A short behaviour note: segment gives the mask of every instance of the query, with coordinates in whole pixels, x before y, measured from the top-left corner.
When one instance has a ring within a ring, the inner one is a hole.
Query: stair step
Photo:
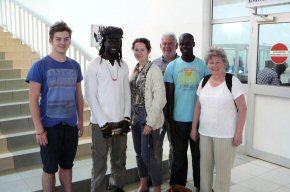
[[[4,38],[8,39],[12,39],[13,38],[12,34],[8,32],[4,32],[2,29],[0,32],[0,39],[4,39]]]
[[[0,45],[0,52],[32,52],[31,48],[25,45],[21,44],[19,45],[8,45],[10,46],[4,45]]]
[[[26,89],[28,89],[29,85],[30,84],[26,83],[24,78],[18,78],[14,79],[0,79],[0,91],[9,90]]]
[[[10,134],[18,132],[29,131],[35,130],[34,129],[34,125],[30,115],[26,115],[28,116],[22,116],[11,118],[1,118],[0,121],[0,131],[2,135]]]
[[[12,187],[12,189],[16,188],[19,189],[18,191],[34,191],[41,192],[42,190],[41,184],[42,166],[39,164],[31,166],[19,168],[12,171],[4,171],[0,172],[1,179],[5,181],[5,183],[0,183],[0,192],[5,186],[5,189],[10,189],[13,184],[21,185],[21,187],[18,186]],[[91,151],[88,155],[80,156],[76,157],[74,162],[73,173],[73,179],[72,177],[73,185],[73,191],[90,191],[90,185],[92,164]],[[139,181],[138,172],[136,167],[135,152],[133,148],[133,144],[131,134],[128,137],[128,148],[126,153],[127,157],[126,164],[126,174],[125,185],[127,185]],[[168,179],[168,159],[162,161],[162,171],[163,179]],[[108,159],[107,164],[107,168],[106,177],[104,178],[104,182],[105,186],[108,184],[111,171],[110,161]],[[56,181],[56,191],[61,191],[60,186],[58,179]],[[127,189],[125,186],[125,192]],[[109,192],[108,190],[104,192]]]
[[[29,101],[29,89],[19,89],[17,90],[4,90],[0,91],[0,104],[14,102]]]
[[[24,149],[18,151],[10,152],[9,151],[5,153],[0,154],[0,171],[15,169],[37,165],[41,165],[40,153],[39,155],[40,148],[38,146],[30,148]],[[87,137],[83,137],[79,139],[79,143],[76,157],[86,156],[90,154],[91,154],[91,139]]]
[[[35,131],[33,128],[33,130],[17,132],[3,135],[0,135],[0,154],[6,151],[15,152],[13,151],[18,151],[24,148],[35,147],[37,146],[37,144],[35,140]],[[89,125],[89,121],[86,121],[84,125],[84,137],[88,137],[92,134],[90,134],[91,131]]]
[[[18,59],[16,58],[12,60],[5,59],[1,59],[0,57],[0,64],[1,66],[1,62],[9,61],[12,62],[12,67],[15,68],[30,68],[34,62],[35,62],[41,58],[39,57],[37,58],[30,58]]]
[[[0,69],[0,79],[8,79],[25,78],[27,76],[29,69],[25,68],[21,69],[19,68],[17,69]]]
[[[4,37],[0,37],[0,45],[3,46],[19,45],[22,45],[22,43],[19,39],[11,38]]]
[[[13,68],[13,62],[10,60],[3,60],[1,61],[0,62],[0,69],[8,69]]]
[[[24,102],[19,102],[4,104],[0,104],[0,119],[5,118],[13,117],[21,115],[30,115],[29,104],[29,102],[27,101],[22,101]]]
[[[10,60],[17,59],[32,58],[39,58],[39,55],[31,51],[31,52],[22,51],[20,52],[0,52],[1,53],[3,54],[0,54],[0,59],[5,59]]]
[[[24,147],[36,147],[37,145],[35,139],[35,132],[34,130],[30,130],[32,131],[19,132],[11,134],[4,135],[0,135],[0,145],[1,143],[0,150],[0,154],[9,151],[11,152],[19,150]]]

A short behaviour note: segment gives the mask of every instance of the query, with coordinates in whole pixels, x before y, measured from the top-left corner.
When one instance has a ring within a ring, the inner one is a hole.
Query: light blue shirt
[[[173,83],[175,88],[174,97],[174,117],[173,117],[175,121],[184,122],[192,122],[193,117],[194,113],[194,108],[197,98],[196,91],[198,87],[199,83],[202,78],[210,73],[208,68],[206,64],[199,58],[195,57],[194,61],[190,62],[186,62],[180,57],[169,63],[166,69],[164,76],[164,81],[168,83]]]

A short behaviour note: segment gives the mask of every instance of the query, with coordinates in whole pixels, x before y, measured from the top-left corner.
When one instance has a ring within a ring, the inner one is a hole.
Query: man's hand
[[[110,123],[106,123],[105,125],[101,127],[101,131],[103,135],[104,138],[110,138],[112,135],[112,127]]]
[[[48,144],[47,133],[44,129],[43,132],[39,133],[36,133],[36,141],[40,146],[44,146]]]
[[[199,138],[198,133],[197,127],[195,127],[192,123],[191,134],[190,135],[193,141],[196,141],[194,142],[198,141],[198,136]]]
[[[121,122],[120,120],[121,132],[121,133],[126,135],[130,130],[130,122],[127,120],[122,120]]]
[[[78,129],[78,136],[81,137],[83,136],[84,130],[83,122],[79,122],[78,127],[77,125]]]

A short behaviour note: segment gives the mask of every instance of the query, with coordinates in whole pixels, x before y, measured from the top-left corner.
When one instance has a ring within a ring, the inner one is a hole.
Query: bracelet
[[[36,133],[36,135],[41,135],[47,131],[44,130],[40,133]]]

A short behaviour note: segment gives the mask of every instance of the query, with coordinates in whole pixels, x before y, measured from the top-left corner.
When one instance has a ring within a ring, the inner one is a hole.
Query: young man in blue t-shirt
[[[207,65],[193,54],[193,48],[195,45],[194,39],[192,35],[188,33],[183,33],[179,39],[179,47],[182,54],[181,57],[175,59],[175,60],[168,64],[164,76],[164,80],[166,85],[168,113],[168,120],[170,124],[172,137],[173,155],[173,159],[171,169],[170,186],[178,184],[184,186],[186,185],[188,164],[187,156],[188,142],[190,143],[192,157],[192,161],[194,184],[198,190],[200,187],[200,168],[199,164],[200,158],[199,145],[198,141],[194,142],[190,137],[191,126],[194,113],[194,107],[197,99],[196,92],[200,81],[205,75],[210,74]]]
[[[67,57],[66,52],[71,44],[71,29],[62,21],[56,23],[50,27],[49,34],[49,40],[52,49],[50,54],[33,64],[27,76],[26,80],[29,84],[30,109],[36,132],[36,140],[40,147],[40,152],[43,165],[43,170],[42,181],[43,191],[55,191],[55,173],[59,170],[59,179],[64,191],[72,191],[72,172],[73,162],[76,154],[78,143],[78,136],[83,136],[83,97],[81,87],[81,82],[83,79],[79,63]],[[39,103],[39,97],[41,98]]]

